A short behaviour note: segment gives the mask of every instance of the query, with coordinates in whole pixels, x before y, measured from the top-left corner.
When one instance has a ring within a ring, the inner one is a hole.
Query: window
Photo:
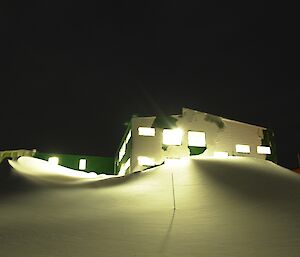
[[[188,145],[191,146],[200,147],[204,147],[206,146],[205,133],[205,132],[188,131]]]
[[[130,166],[130,157],[126,162],[125,164],[122,164],[121,168],[118,174],[118,175],[122,176],[125,175],[127,170]]]
[[[139,165],[144,166],[154,166],[155,164],[154,160],[151,158],[144,156],[139,156],[137,157]]]
[[[228,152],[214,152],[214,157],[219,158],[225,158],[229,156]]]
[[[236,152],[241,153],[250,153],[250,146],[248,145],[238,145],[240,144],[236,145]]]
[[[59,164],[59,158],[57,157],[49,157],[48,160],[49,163],[57,165]]]
[[[118,158],[119,162],[120,162],[124,156],[126,151],[126,142],[124,142],[119,152],[119,160]]]
[[[79,169],[81,170],[85,170],[86,168],[86,159],[80,159],[79,162]]]
[[[125,141],[126,145],[128,143],[131,137],[131,131],[130,129],[129,133],[128,133],[126,138]]]
[[[145,127],[139,127],[138,129],[139,135],[144,136],[155,136],[155,128]]]
[[[257,146],[257,153],[260,154],[271,154],[271,148],[267,146]]]
[[[120,162],[124,156],[126,152],[126,146],[128,143],[131,137],[131,130],[130,130],[126,137],[124,142],[119,152],[118,161]]]
[[[182,139],[183,131],[180,129],[164,129],[163,132],[163,144],[168,145],[181,145],[182,143]]]

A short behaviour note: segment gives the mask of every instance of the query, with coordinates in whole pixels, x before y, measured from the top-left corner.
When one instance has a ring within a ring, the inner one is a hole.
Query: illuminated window
[[[81,170],[85,170],[86,168],[86,159],[80,159],[79,162],[79,169]]]
[[[126,138],[125,143],[126,145],[128,143],[131,137],[131,132],[130,130]]]
[[[57,157],[49,157],[48,160],[49,163],[53,164],[58,165],[59,161],[59,158]]]
[[[182,139],[183,131],[180,129],[164,129],[163,132],[163,144],[168,145],[181,145],[182,141]]]
[[[155,136],[155,128],[145,127],[139,127],[138,129],[139,135],[144,136]]]
[[[121,176],[125,175],[127,170],[130,166],[130,158],[129,158],[124,165],[123,163],[119,172],[118,175],[122,175]]]
[[[118,161],[120,162],[124,156],[126,152],[126,146],[128,143],[130,139],[132,134],[130,130],[129,133],[128,133],[124,142],[119,152]]]
[[[250,146],[248,145],[238,145],[240,144],[236,145],[236,152],[241,153],[250,153]]]
[[[219,158],[224,158],[228,157],[229,153],[228,155],[228,152],[214,152],[214,157]]]
[[[257,146],[257,153],[260,154],[271,154],[271,148],[267,146]]]
[[[206,146],[205,133],[203,132],[188,131],[188,145],[191,146],[200,147],[204,147]]]
[[[139,156],[137,157],[139,165],[144,166],[154,166],[155,164],[154,160],[151,158],[144,156]]]
[[[127,170],[130,166],[130,161],[131,163],[130,159],[130,157],[126,162],[124,166],[125,170]]]
[[[121,161],[125,154],[126,150],[126,143],[124,142],[119,152],[119,163]]]

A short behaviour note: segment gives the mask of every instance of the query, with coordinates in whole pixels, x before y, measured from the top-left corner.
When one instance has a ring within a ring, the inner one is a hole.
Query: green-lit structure
[[[49,153],[39,152],[37,151],[34,155],[35,158],[37,158],[45,160],[49,160],[49,158],[53,157],[57,157],[59,161],[58,164],[75,170],[80,170],[79,164],[81,160],[85,160],[86,165],[84,169],[82,169],[83,171],[90,172],[94,172],[98,174],[102,174],[113,175],[114,173],[114,158],[112,157],[105,157],[95,156],[81,155],[63,154]]]

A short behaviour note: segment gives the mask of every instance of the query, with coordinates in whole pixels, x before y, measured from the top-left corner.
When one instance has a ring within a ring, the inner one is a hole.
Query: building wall
[[[140,136],[138,133],[138,127],[154,127],[156,117],[136,117],[132,118],[132,134],[131,171],[133,172],[145,169],[145,167],[138,164],[138,156],[146,156],[154,159],[157,166],[162,163],[167,159],[182,158],[192,155],[188,145],[187,131],[197,131],[206,133],[206,149],[203,153],[203,156],[213,156],[215,152],[227,152],[229,156],[248,156],[262,159],[266,159],[266,154],[258,154],[256,148],[261,145],[264,139],[264,132],[266,128],[261,127],[227,119],[201,112],[185,108],[183,108],[182,115],[173,115],[172,117],[177,118],[176,127],[183,130],[182,144],[179,146],[163,146],[163,127],[155,127],[155,136]],[[236,144],[246,145],[250,145],[250,153],[236,153]]]
[[[149,156],[155,160],[157,164],[164,162],[164,152],[162,148],[162,134],[160,129],[156,129],[156,133],[154,137],[150,136],[140,136],[138,132],[138,127],[151,127],[156,117],[133,117],[132,120],[132,151],[131,160],[132,172],[145,169],[139,165],[137,160],[138,156]]]
[[[231,156],[245,156],[261,158],[265,159],[266,155],[257,154],[256,147],[260,145],[263,137],[263,131],[265,128],[240,122],[235,121],[223,118],[209,114],[188,109],[184,108],[183,111],[183,116],[181,120],[177,123],[179,127],[182,127],[185,131],[189,130],[202,131],[206,132],[206,137],[207,149],[203,155],[206,156],[211,156],[217,151],[227,152]],[[251,152],[246,154],[244,153],[236,153],[235,148],[236,144],[249,145]]]
[[[114,162],[114,174],[116,175],[121,174],[119,175],[124,175],[131,172],[131,165],[132,145],[132,141],[131,122],[130,122],[127,128],[119,146],[117,150]],[[128,167],[128,162],[130,165]]]
[[[78,155],[50,153],[36,152],[34,156],[36,158],[42,159],[47,161],[50,157],[57,157],[59,158],[59,162],[58,164],[71,169],[79,170],[79,163],[80,159],[86,159],[86,169],[81,171],[92,172],[94,172],[98,174],[104,174],[113,175],[114,173],[114,158],[110,157],[91,156],[83,155]]]

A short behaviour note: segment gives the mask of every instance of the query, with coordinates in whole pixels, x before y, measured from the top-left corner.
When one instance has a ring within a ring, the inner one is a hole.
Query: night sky
[[[114,155],[131,115],[180,114],[182,106],[240,121],[273,128],[277,141],[279,164],[289,168],[297,167],[297,154],[300,150],[299,87],[299,31],[298,8],[283,3],[270,5],[263,1],[252,1],[248,4],[223,1],[125,1],[121,2],[105,1],[61,1],[12,2],[0,9],[1,17],[1,56],[0,97],[1,105],[0,150],[24,148],[48,152],[110,156]]]

